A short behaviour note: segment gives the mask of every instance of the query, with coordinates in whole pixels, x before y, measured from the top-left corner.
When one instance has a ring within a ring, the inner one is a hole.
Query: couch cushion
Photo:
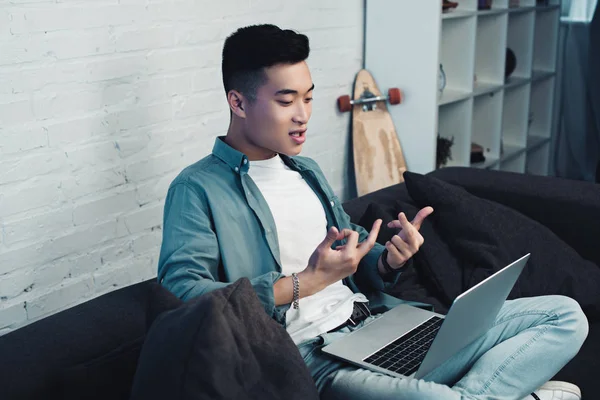
[[[131,386],[136,369],[138,360],[144,340],[143,335],[97,358],[63,370],[61,379],[62,383],[62,400],[102,400],[106,399],[121,400],[129,399]]]
[[[158,316],[167,311],[172,310],[182,305],[184,302],[160,284],[156,282],[153,282],[149,285],[148,290],[149,294],[146,309],[146,328],[148,331]]]
[[[26,326],[0,337],[0,353],[3,361],[0,365],[1,398],[14,399],[78,398],[95,399],[128,399],[137,362],[146,333],[147,312],[158,314],[171,306],[172,295],[164,289],[157,288],[155,278],[146,281],[118,289]],[[154,308],[149,311],[150,304]]]
[[[162,313],[152,324],[143,347],[132,391],[132,400],[148,400],[253,399],[318,399],[316,387],[308,370],[295,345],[284,328],[267,315],[248,279],[242,278],[228,286],[198,297],[173,310]]]
[[[343,207],[353,223],[358,223],[366,211],[370,204],[376,203],[382,205],[394,205],[397,201],[404,202],[410,202],[412,201],[406,189],[405,185],[402,183],[387,187],[371,193],[358,197],[353,198],[343,203]],[[372,224],[371,224],[365,226],[369,231],[372,226]]]
[[[472,194],[481,198],[486,198],[505,205],[541,223],[552,231],[573,248],[584,258],[600,266],[600,253],[598,243],[600,235],[600,223],[593,223],[600,220],[600,185],[594,183],[547,176],[542,176],[465,167],[449,167],[432,171],[430,175],[449,183],[463,187]]]
[[[63,369],[60,373],[60,384],[63,400],[78,400],[84,398],[88,400],[102,400],[107,399],[120,400],[127,400],[130,396],[131,387],[136,370],[139,356],[145,339],[145,332],[143,332],[138,337],[125,342],[117,347],[97,357]],[[177,307],[183,302],[158,283],[153,280],[148,282],[144,285],[146,292],[146,299],[145,310],[140,308],[140,317],[145,316],[145,324],[148,329],[153,321],[162,313]]]
[[[65,385],[69,385],[67,370],[96,359],[120,347],[145,335],[145,312],[148,293],[146,281],[111,292],[26,326],[0,337],[0,353],[3,361],[0,365],[0,372],[2,391],[0,397],[12,399],[28,399],[59,398]],[[119,394],[128,389],[133,377],[128,375],[129,383],[122,383],[128,387],[119,387],[121,381],[115,383],[111,386],[115,394],[112,398],[118,399]]]
[[[549,294],[563,294],[574,298],[579,302],[589,318],[597,319],[600,314],[600,269],[593,263],[582,258],[569,246],[544,226],[512,209],[492,201],[479,198],[458,187],[430,176],[407,172],[403,175],[409,193],[419,207],[430,205],[435,209],[431,217],[439,234],[452,250],[452,254],[460,261],[461,270],[455,271],[443,264],[429,266],[428,274],[435,278],[435,282],[444,283],[439,289],[445,291],[449,298],[453,298],[506,265],[531,251],[531,258],[508,298]]]

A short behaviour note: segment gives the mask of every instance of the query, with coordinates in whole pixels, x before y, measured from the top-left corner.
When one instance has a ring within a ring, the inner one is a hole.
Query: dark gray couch
[[[127,399],[129,394],[149,322],[164,309],[169,309],[169,299],[149,280],[107,294],[0,337],[0,362],[1,397],[7,399],[75,398],[82,399]],[[559,179],[462,168],[446,168],[430,174],[449,183],[464,187],[472,194],[504,204],[540,222],[554,232],[583,257],[600,266],[600,185]],[[600,327],[597,321],[592,321],[588,338],[578,356],[555,377],[579,384],[585,394],[593,392],[600,365]],[[411,201],[404,184],[399,184],[366,196],[348,201],[343,205],[354,222],[358,223],[371,203],[392,204],[400,199]],[[424,284],[423,298],[437,294]],[[410,288],[398,288],[397,295]]]

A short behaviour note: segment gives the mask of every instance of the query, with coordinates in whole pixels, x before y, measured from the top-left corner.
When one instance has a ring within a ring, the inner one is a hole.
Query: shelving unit
[[[548,5],[541,5],[535,0],[520,0],[520,7],[508,8],[509,0],[494,0],[491,10],[477,10],[478,0],[458,0],[459,8],[442,14],[440,1],[390,0],[368,0],[366,4],[365,53],[365,67],[372,72],[382,90],[399,86],[405,94],[401,106],[389,108],[405,153],[409,170],[426,173],[435,169],[437,135],[453,139],[452,158],[446,165],[496,169],[523,173],[548,174],[551,142],[555,129],[552,116],[555,99],[556,69],[560,8],[560,0],[550,0]],[[509,78],[505,78],[506,48],[516,53],[517,67]],[[472,142],[484,147],[485,162],[473,164],[469,161]],[[438,90],[438,71],[441,63],[446,76],[446,86],[441,94]]]

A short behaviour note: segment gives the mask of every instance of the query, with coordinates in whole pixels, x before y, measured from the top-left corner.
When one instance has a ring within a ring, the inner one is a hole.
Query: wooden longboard
[[[403,182],[403,174],[407,169],[405,160],[400,143],[385,101],[379,101],[367,104],[353,104],[352,109],[352,136],[354,163],[357,191],[359,196],[396,184]],[[358,72],[355,79],[353,100],[366,96],[382,96],[381,92],[377,86],[373,77],[368,71],[363,69]]]

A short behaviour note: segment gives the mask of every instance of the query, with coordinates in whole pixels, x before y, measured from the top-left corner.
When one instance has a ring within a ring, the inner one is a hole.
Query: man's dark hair
[[[279,64],[294,64],[306,60],[309,54],[309,42],[308,37],[290,30],[283,30],[274,25],[266,24],[242,27],[228,37],[225,41],[222,56],[222,70],[224,89],[227,94],[231,89],[241,92],[251,102],[255,100],[257,89],[267,81],[264,72],[264,68]]]

